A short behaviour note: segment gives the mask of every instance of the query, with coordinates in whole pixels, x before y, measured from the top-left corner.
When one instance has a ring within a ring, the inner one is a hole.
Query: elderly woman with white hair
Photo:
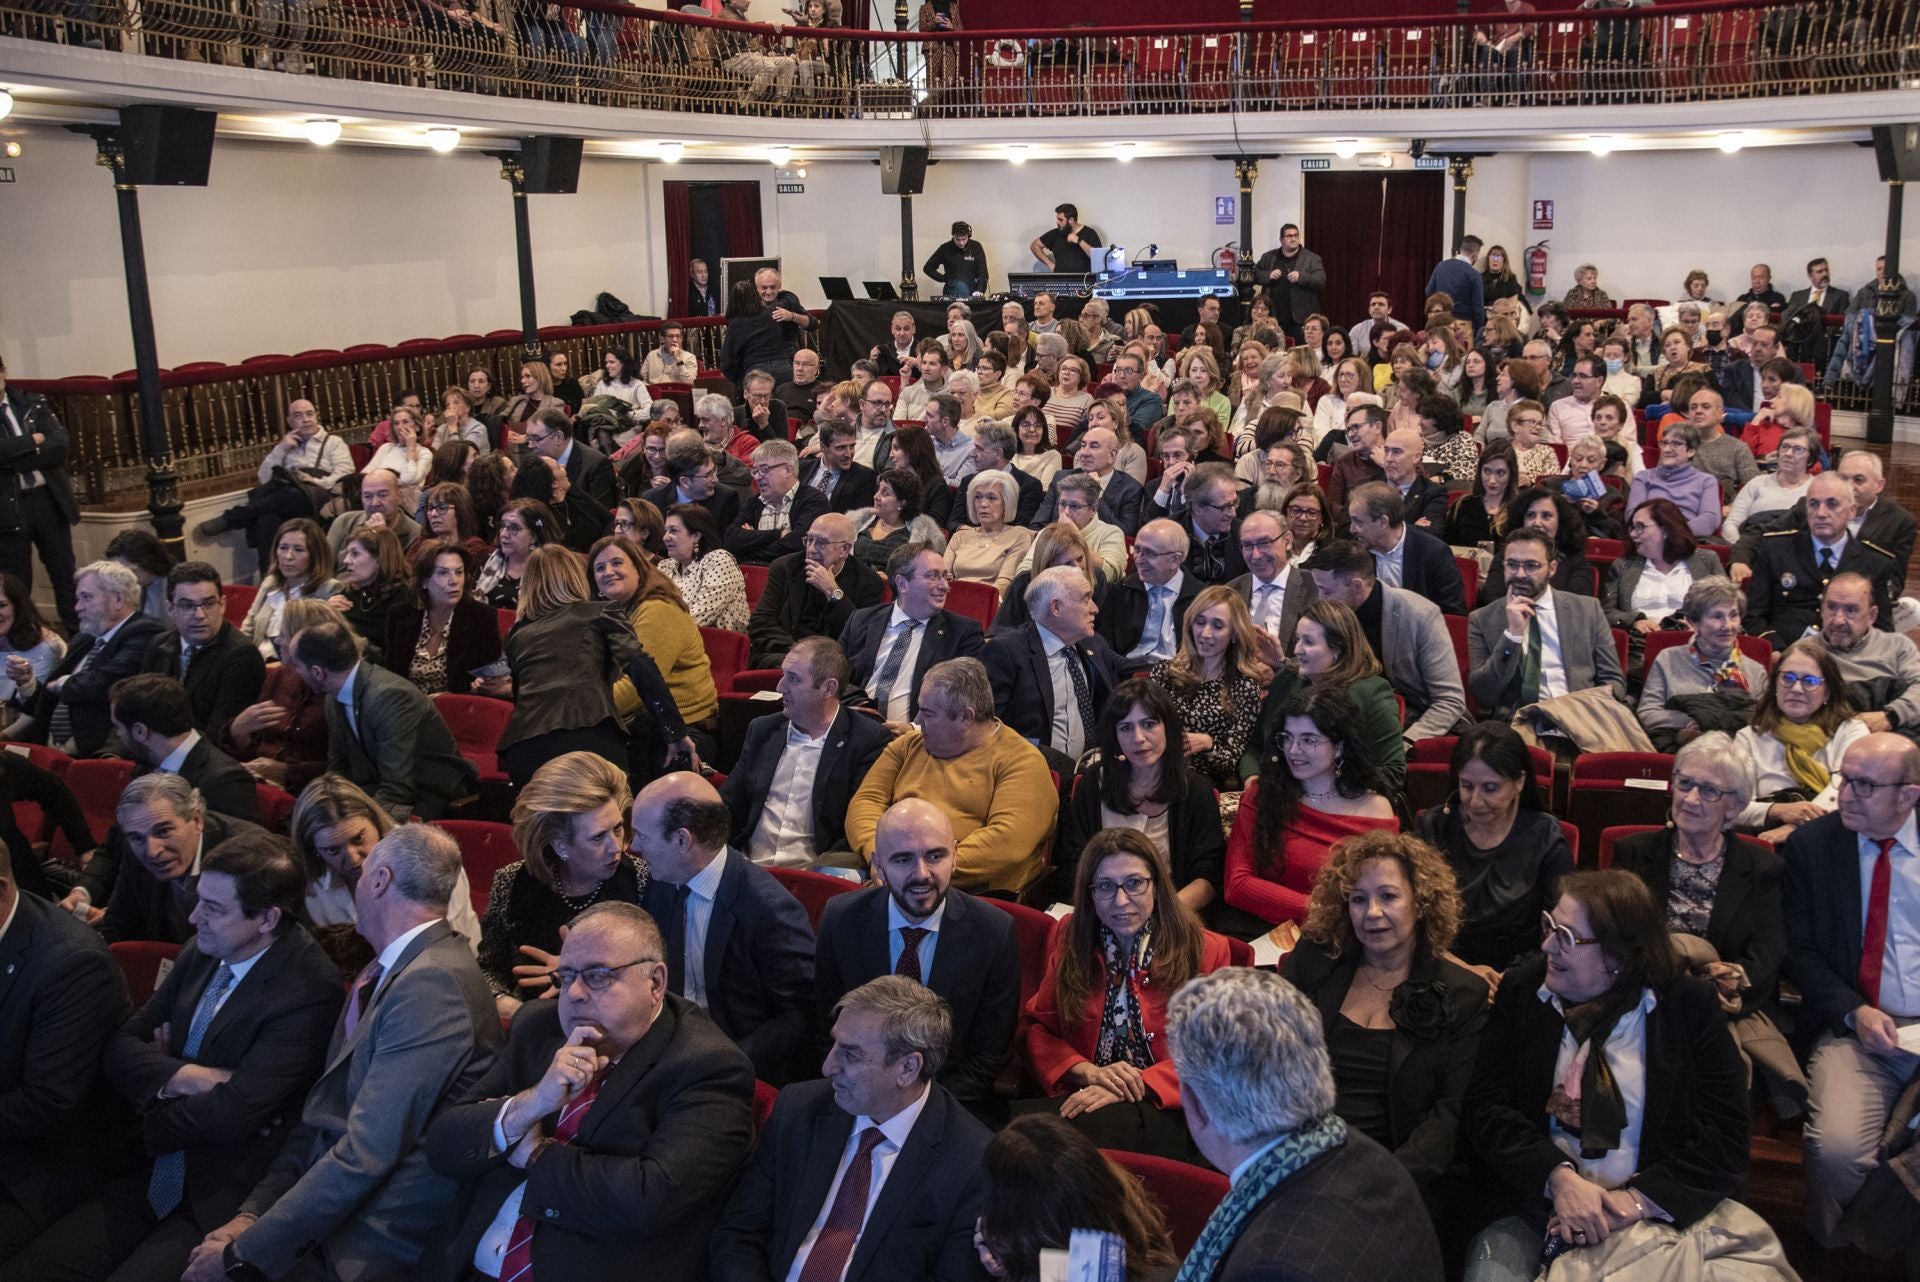
[[[988,583],[1004,596],[1032,545],[1034,531],[1012,523],[1018,504],[1018,488],[1011,475],[997,468],[977,473],[966,482],[967,511],[974,524],[957,527],[944,553],[947,569],[952,578]]]
[[[1767,680],[1766,668],[1739,651],[1745,596],[1729,579],[1716,576],[1695,581],[1684,596],[1680,612],[1692,633],[1690,642],[1661,650],[1648,666],[1636,715],[1658,750],[1665,752],[1690,743],[1709,728],[1737,728],[1750,721],[1752,708]]]

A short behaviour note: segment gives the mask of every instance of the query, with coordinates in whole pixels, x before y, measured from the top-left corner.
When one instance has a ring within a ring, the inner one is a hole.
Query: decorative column
[[[541,349],[538,328],[529,215],[523,163],[516,153],[496,153],[501,163],[500,177],[510,184],[513,202],[522,331],[523,355],[528,359],[536,358]]]
[[[1893,440],[1893,392],[1901,295],[1899,258],[1903,211],[1904,183],[1897,179],[1888,181],[1887,223],[1884,270],[1878,282],[1875,304],[1875,357],[1867,433],[1869,443],[1890,444]]]
[[[906,300],[916,300],[918,295],[914,264],[915,259],[912,196],[904,194],[900,196],[902,272],[900,286],[901,297]]]

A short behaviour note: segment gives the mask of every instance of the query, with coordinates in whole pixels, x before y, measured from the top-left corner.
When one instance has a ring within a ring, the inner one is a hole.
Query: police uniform
[[[1894,592],[1899,561],[1893,553],[1871,540],[1849,537],[1832,572],[1821,570],[1813,537],[1807,529],[1771,531],[1761,537],[1746,593],[1747,631],[1770,641],[1779,651],[1819,623],[1820,600],[1831,577],[1841,573],[1857,573],[1872,583],[1873,600],[1880,611],[1876,626],[1891,632]]]

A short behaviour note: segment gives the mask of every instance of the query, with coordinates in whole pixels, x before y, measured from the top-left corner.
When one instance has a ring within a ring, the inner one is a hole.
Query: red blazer
[[[1105,983],[1104,964],[1098,970],[1096,983],[1082,1010],[1068,1020],[1058,1008],[1056,979],[1070,915],[1054,928],[1046,976],[1022,1012],[1018,1036],[1028,1067],[1050,1097],[1069,1093],[1063,1080],[1070,1067],[1093,1059],[1097,1046]],[[1143,1025],[1152,1045],[1155,1063],[1143,1074],[1163,1110],[1180,1108],[1179,1077],[1166,1043],[1166,1006],[1173,993],[1152,984],[1150,978],[1132,983],[1132,997],[1142,1011]],[[1231,964],[1230,944],[1225,937],[1205,931],[1200,973],[1206,974]]]

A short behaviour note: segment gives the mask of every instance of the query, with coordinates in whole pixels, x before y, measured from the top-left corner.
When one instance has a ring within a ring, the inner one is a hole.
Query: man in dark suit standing
[[[133,571],[116,562],[99,561],[80,568],[75,577],[75,603],[81,630],[47,682],[39,683],[22,656],[8,656],[6,670],[15,683],[14,706],[34,718],[33,739],[78,757],[100,754],[110,739],[109,690],[119,679],[139,673],[164,626],[157,620],[138,613],[142,593]]]
[[[427,695],[406,678],[362,661],[355,638],[344,623],[329,622],[307,628],[294,638],[291,654],[304,683],[325,698],[329,740],[329,773],[344,775],[370,793],[397,823],[415,816],[429,821],[442,815],[452,801],[471,795],[477,787],[476,767],[459,753],[452,734]]]
[[[875,469],[855,461],[858,438],[858,427],[845,421],[831,419],[821,424],[817,433],[818,453],[802,462],[799,473],[799,483],[804,488],[825,494],[831,511],[847,513],[872,505],[877,482]]]
[[[1326,273],[1321,256],[1304,247],[1300,227],[1288,222],[1280,228],[1278,247],[1262,254],[1255,264],[1254,277],[1256,286],[1267,293],[1272,317],[1289,338],[1297,342],[1302,338],[1302,325],[1309,316],[1320,310],[1320,296],[1326,285]]]
[[[1086,576],[1073,566],[1056,566],[1034,575],[1025,598],[1031,622],[988,643],[981,655],[994,695],[997,714],[1006,726],[1041,749],[1051,767],[1067,781],[1084,750],[1094,743],[1100,711],[1117,680],[1118,660],[1112,647],[1094,632],[1097,609]]]
[[[140,773],[156,772],[179,774],[204,797],[209,810],[253,823],[259,819],[258,796],[253,778],[242,765],[195,730],[187,691],[175,677],[143,673],[117,682],[110,692],[110,715],[115,731]]]
[[[1191,601],[1207,586],[1184,569],[1191,547],[1190,536],[1178,522],[1164,518],[1146,522],[1133,545],[1134,570],[1109,588],[1105,604],[1098,609],[1095,627],[1124,668],[1141,670],[1160,660],[1170,659],[1177,651]]]
[[[1179,1072],[1184,1118],[1197,1147],[1216,1168],[1230,1173],[1233,1190],[1215,1211],[1183,1270],[1220,1282],[1271,1278],[1276,1261],[1288,1261],[1287,1276],[1306,1282],[1439,1282],[1443,1275],[1439,1245],[1413,1179],[1392,1154],[1333,1114],[1335,1095],[1319,1013],[1304,994],[1271,971],[1229,967],[1191,981],[1172,997],[1167,1014],[1168,1044]]]
[[[816,996],[822,1027],[831,1026],[833,1010],[848,992],[883,974],[903,975],[923,983],[948,1003],[953,1035],[938,1081],[976,1115],[994,1104],[993,1086],[1011,1054],[1019,1003],[1019,956],[1011,916],[951,886],[956,843],[950,820],[936,805],[914,797],[893,804],[881,817],[876,831],[873,871],[880,884],[829,900],[821,919],[816,964]]]
[[[33,584],[32,551],[37,548],[54,589],[58,614],[69,635],[80,631],[74,591],[74,557],[71,530],[80,518],[67,469],[70,436],[43,396],[8,386],[5,361],[0,357],[0,571],[14,575],[30,590]]]
[[[802,542],[804,550],[779,557],[770,567],[767,582],[748,622],[752,667],[774,667],[797,640],[813,635],[839,637],[855,610],[879,603],[882,587],[879,577],[851,555],[856,532],[852,520],[844,514],[828,512],[814,518]]]
[[[1249,571],[1228,584],[1248,604],[1255,626],[1277,639],[1284,649],[1289,649],[1303,610],[1317,593],[1312,576],[1290,563],[1291,538],[1279,514],[1265,510],[1251,513],[1240,521],[1239,543]]]
[[[702,1277],[708,1237],[725,1195],[752,1152],[754,1077],[747,1059],[697,1006],[669,992],[660,929],[643,909],[612,901],[592,905],[573,919],[558,956],[555,1000],[526,1003],[515,1017],[505,1051],[466,1101],[433,1120],[426,1149],[435,1170],[462,1183],[466,1196],[445,1253],[446,1277],[611,1279],[631,1273],[641,1260],[654,1277]]]
[[[847,803],[893,735],[877,718],[844,708],[840,696],[849,676],[845,653],[835,641],[817,636],[800,641],[782,660],[779,687],[784,715],[761,716],[750,723],[739,759],[720,791],[732,817],[731,844],[761,866],[809,867],[826,852],[845,848],[844,821]]]
[[[703,1008],[752,1060],[757,1078],[779,1085],[791,1079],[807,1057],[811,1034],[814,938],[803,908],[771,874],[726,845],[733,819],[719,793],[699,775],[681,771],[653,781],[634,798],[630,851],[646,859],[653,875],[641,903],[661,926],[670,990]]]
[[[226,1223],[278,1153],[308,1088],[319,1074],[343,997],[337,968],[301,924],[306,872],[284,844],[261,833],[236,838],[206,851],[191,922],[196,929],[150,1000],[115,1032],[105,1059],[107,1080],[139,1117],[145,1160],[64,1217],[0,1276],[61,1277],[178,1278],[204,1234]]]
[[[1877,1163],[1881,1135],[1895,1101],[1920,1066],[1920,1057],[1900,1046],[1901,1031],[1920,1023],[1920,961],[1904,928],[1920,910],[1919,848],[1914,811],[1920,800],[1920,747],[1900,735],[1874,732],[1850,745],[1841,764],[1838,811],[1803,825],[1786,843],[1787,972],[1801,989],[1804,1015],[1820,1034],[1809,1066],[1812,1117],[1806,1132],[1809,1229],[1822,1246],[1837,1247],[1847,1243],[1846,1210]]]
[[[827,496],[814,489],[799,484],[797,451],[783,439],[763,442],[753,450],[750,472],[756,493],[743,507],[738,524],[724,532],[725,548],[742,564],[767,565],[779,558],[801,552],[804,533],[810,529],[815,518],[832,510]]]
[[[701,258],[690,259],[687,295],[687,314],[691,316],[718,316],[723,312],[724,304],[710,278],[709,264]]]
[[[115,827],[63,906],[79,903],[105,905],[97,926],[109,941],[144,940],[184,943],[194,932],[191,916],[204,853],[235,837],[264,835],[264,830],[247,821],[208,812],[202,795],[181,775],[155,771],[133,779],[116,803]]]
[[[530,451],[559,463],[566,473],[570,486],[591,498],[601,508],[611,508],[618,496],[613,464],[605,454],[574,437],[571,423],[562,411],[549,409],[538,412],[527,426],[527,445]]]
[[[944,610],[951,582],[942,557],[926,543],[908,543],[889,557],[887,578],[894,592],[894,602],[861,609],[850,618],[839,639],[850,667],[846,701],[874,710],[896,732],[908,729],[917,715],[920,683],[929,667],[952,658],[979,656],[986,639],[979,623]]]
[[[953,1036],[947,1003],[923,985],[898,975],[884,975],[846,994],[837,1005],[824,1081],[809,1081],[783,1090],[749,1168],[729,1202],[712,1239],[712,1282],[774,1282],[790,1276],[858,1282],[984,1278],[971,1238],[984,1197],[981,1163],[990,1134],[936,1081]]]
[[[257,648],[225,620],[221,578],[216,568],[204,561],[188,561],[175,566],[166,577],[167,603],[175,627],[157,637],[142,670],[181,680],[189,699],[193,726],[213,744],[224,749],[228,744],[228,728],[234,716],[258,701],[265,678],[265,664]]]
[[[182,1282],[221,1282],[247,1267],[277,1279],[302,1266],[304,1277],[348,1280],[405,1277],[420,1262],[445,1220],[458,1186],[429,1168],[424,1142],[427,1124],[446,1103],[470,1097],[489,1070],[501,1045],[501,1029],[491,992],[466,943],[445,923],[445,910],[461,871],[459,848],[450,836],[427,824],[405,824],[388,833],[369,853],[354,891],[358,931],[376,955],[352,982],[323,1067],[280,1154],[233,1216],[198,1245]]]
[[[1389,482],[1375,481],[1357,487],[1348,496],[1348,515],[1355,537],[1369,548],[1375,560],[1378,581],[1388,586],[1402,588],[1433,601],[1445,615],[1467,613],[1463,580],[1449,548],[1439,537],[1406,522],[1406,511],[1399,491]]]
[[[1453,256],[1435,267],[1424,289],[1423,294],[1429,297],[1437,293],[1445,293],[1453,299],[1452,314],[1457,318],[1471,321],[1477,335],[1485,325],[1484,281],[1476,263],[1483,243],[1477,236],[1467,235],[1461,239]]]
[[[19,893],[7,852],[0,847],[0,1152],[0,1262],[16,1257],[23,1247],[115,1174],[123,1117],[110,1103],[101,1072],[103,1050],[128,1009],[125,986],[105,941],[70,914],[44,899]]]

